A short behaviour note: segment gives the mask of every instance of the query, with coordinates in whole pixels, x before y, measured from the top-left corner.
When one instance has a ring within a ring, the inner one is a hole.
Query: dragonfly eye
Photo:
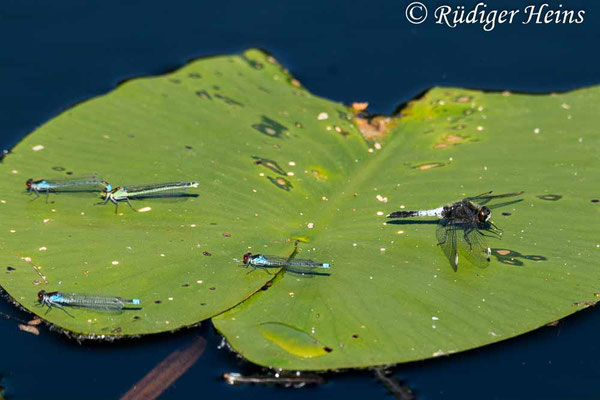
[[[245,254],[244,253],[243,259],[243,263],[246,264],[247,264],[251,255],[251,253],[249,252]]]
[[[482,222],[486,222],[490,219],[491,215],[491,211],[487,207],[483,206],[480,211],[478,217],[479,221]]]
[[[39,292],[38,293],[38,298],[40,301],[43,300],[44,294],[45,296],[45,291],[43,290]]]
[[[27,180],[26,183],[26,187],[29,188],[31,187],[33,180],[32,178],[31,178]]]

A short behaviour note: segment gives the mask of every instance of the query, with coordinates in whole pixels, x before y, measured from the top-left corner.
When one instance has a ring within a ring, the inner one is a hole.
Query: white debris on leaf
[[[112,261],[111,264],[117,266],[115,265],[119,265],[119,261]]]
[[[388,202],[388,198],[386,197],[384,197],[378,194],[376,197],[377,200],[381,202],[387,203]]]
[[[144,207],[136,211],[141,212],[147,212],[153,209],[150,207]]]
[[[44,146],[42,145],[35,145],[37,146],[33,146],[32,149],[33,151],[37,151],[36,152],[44,149]]]
[[[325,112],[320,112],[322,113],[318,114],[317,119],[320,120],[325,120],[329,118],[328,114]]]
[[[311,222],[307,224],[307,228],[309,229],[313,229],[314,228],[314,224],[315,223]]]
[[[46,251],[47,249],[47,247],[43,246],[38,249],[40,251]]]

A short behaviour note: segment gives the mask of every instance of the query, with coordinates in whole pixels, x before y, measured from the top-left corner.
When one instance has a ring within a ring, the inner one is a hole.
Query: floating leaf
[[[235,260],[248,250],[281,253],[290,248],[290,232],[299,230],[304,223],[290,217],[289,208],[302,209],[307,200],[288,197],[292,193],[311,193],[323,185],[309,173],[294,167],[295,175],[287,175],[295,146],[309,148],[319,141],[324,149],[346,146],[351,149],[362,143],[359,133],[347,119],[335,123],[355,133],[345,139],[339,135],[325,135],[324,126],[315,116],[324,111],[335,116],[343,107],[316,97],[290,83],[289,76],[274,60],[253,49],[242,56],[218,57],[194,62],[169,75],[131,80],[104,96],[87,101],[59,115],[25,138],[0,164],[0,222],[0,259],[7,268],[0,278],[0,284],[16,302],[50,322],[73,333],[93,337],[133,335],[168,331],[197,323],[234,306],[264,286],[273,277],[260,273],[249,274]],[[39,199],[25,194],[25,180],[62,178],[99,172],[112,186],[194,180],[198,182],[197,197],[135,200],[136,213],[123,203],[115,216],[113,204],[98,207],[100,187],[96,192],[42,194]],[[50,311],[36,306],[38,290],[90,293],[142,299],[142,309],[111,313],[69,308],[74,318],[56,307]],[[324,161],[324,167],[342,176],[345,165],[334,159]],[[304,128],[295,128],[299,120]]]
[[[306,233],[311,239],[299,256],[332,263],[331,276],[303,280],[288,274],[274,281],[271,287],[212,320],[237,352],[257,364],[292,370],[319,370],[392,364],[450,354],[516,336],[565,316],[596,302],[600,224],[600,211],[593,200],[598,198],[600,134],[596,128],[600,120],[595,110],[600,102],[600,87],[549,96],[507,95],[437,87],[402,111],[403,117],[388,131],[380,149],[365,150],[345,172],[346,178],[327,181],[327,192],[319,191],[307,195],[291,191],[285,200],[306,195],[313,202],[297,209],[316,228],[290,232],[295,235]],[[435,238],[436,224],[428,218],[387,221],[385,215],[392,211],[431,208],[491,190],[498,193],[524,190],[523,201],[493,210],[493,220],[504,232],[501,240],[488,239],[493,250],[490,266],[483,270],[463,261],[454,273]],[[262,322],[278,323],[318,335],[319,340],[335,350],[317,358],[302,358],[269,343],[258,328]],[[435,146],[460,125],[462,137],[471,138],[457,145]],[[345,149],[330,150],[327,158],[352,159]],[[305,151],[296,146],[296,163]],[[310,164],[327,159],[312,155]],[[294,217],[294,207],[289,208],[290,219]],[[571,106],[567,112],[561,105],[565,103]],[[327,202],[317,201],[325,193]]]
[[[354,124],[351,109],[313,96],[297,84],[270,56],[250,50],[240,57],[219,57],[195,62],[168,76],[129,81],[108,95],[84,103],[58,116],[25,139],[1,163],[0,260],[13,269],[0,275],[0,283],[17,302],[62,328],[85,335],[126,335],[158,332],[188,325],[230,309],[212,320],[238,352],[257,364],[295,370],[320,370],[390,364],[450,354],[522,334],[596,302],[599,221],[597,178],[599,174],[598,87],[552,96],[509,95],[439,87],[407,105],[400,117],[359,117]],[[526,191],[522,201],[494,210],[493,220],[504,232],[502,240],[490,239],[492,262],[485,270],[463,262],[455,273],[436,243],[434,222],[421,220],[387,221],[384,215],[401,209],[430,208],[490,190],[498,192]],[[112,207],[93,206],[95,194],[58,194],[32,201],[22,193],[25,179],[100,172],[112,185],[180,180],[199,181],[198,197],[172,203],[162,199],[148,199],[135,204],[149,211],[137,214],[124,205],[116,216]],[[143,310],[114,314],[72,309],[73,319],[57,308],[47,313],[34,305],[39,289],[108,294],[142,299]],[[295,240],[300,240],[298,257],[331,263],[330,276],[304,276],[285,272],[274,279],[267,271],[240,268],[234,259],[247,252],[289,256]]]

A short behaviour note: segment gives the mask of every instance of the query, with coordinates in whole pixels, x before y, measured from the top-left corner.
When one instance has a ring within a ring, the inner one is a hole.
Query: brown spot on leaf
[[[376,116],[371,118],[367,118],[355,117],[354,120],[357,126],[366,140],[373,140],[380,139],[386,136],[386,135],[392,126],[393,119],[389,117],[383,116]]]
[[[271,177],[267,177],[271,182],[281,189],[282,189],[286,191],[290,191],[293,187],[290,181],[285,178],[280,177],[276,178]]]
[[[592,301],[582,301],[578,302],[574,302],[573,304],[576,306],[588,307],[596,305],[596,302]]]
[[[231,234],[226,232],[225,232],[221,235],[224,237],[231,237]]]
[[[474,139],[468,136],[461,135],[455,134],[449,134],[442,136],[434,146],[434,148],[445,148],[452,145],[456,145],[461,144],[467,142],[474,141]]]
[[[204,251],[202,254],[205,256],[211,256],[212,254],[210,252]]]
[[[455,101],[461,103],[466,103],[472,100],[474,98],[471,96],[462,96],[455,98]]]
[[[423,163],[425,164],[421,164],[413,166],[413,169],[421,170],[422,171],[431,169],[439,167],[445,166],[445,163]]]

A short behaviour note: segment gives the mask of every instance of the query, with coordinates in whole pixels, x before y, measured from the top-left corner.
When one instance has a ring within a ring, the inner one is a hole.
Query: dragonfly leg
[[[247,274],[249,274],[255,271],[256,269],[257,268],[253,266],[252,270],[248,271]]]
[[[104,200],[98,203],[95,203],[95,205],[106,205],[109,200],[111,200],[111,199],[108,195]]]
[[[133,210],[137,212],[137,210],[133,207],[128,198],[126,198],[126,200],[128,204],[131,208]]]
[[[55,304],[54,306],[60,309],[66,313],[68,315],[73,318],[75,317],[69,313],[64,307],[60,306],[59,306]]]
[[[492,221],[489,221],[490,224],[496,231],[503,232],[502,229],[498,228]]]
[[[34,188],[32,188],[31,192],[30,190],[30,195],[33,194],[35,194],[35,198],[31,199],[31,201],[32,201],[36,200],[39,196],[39,195],[38,191]]]

